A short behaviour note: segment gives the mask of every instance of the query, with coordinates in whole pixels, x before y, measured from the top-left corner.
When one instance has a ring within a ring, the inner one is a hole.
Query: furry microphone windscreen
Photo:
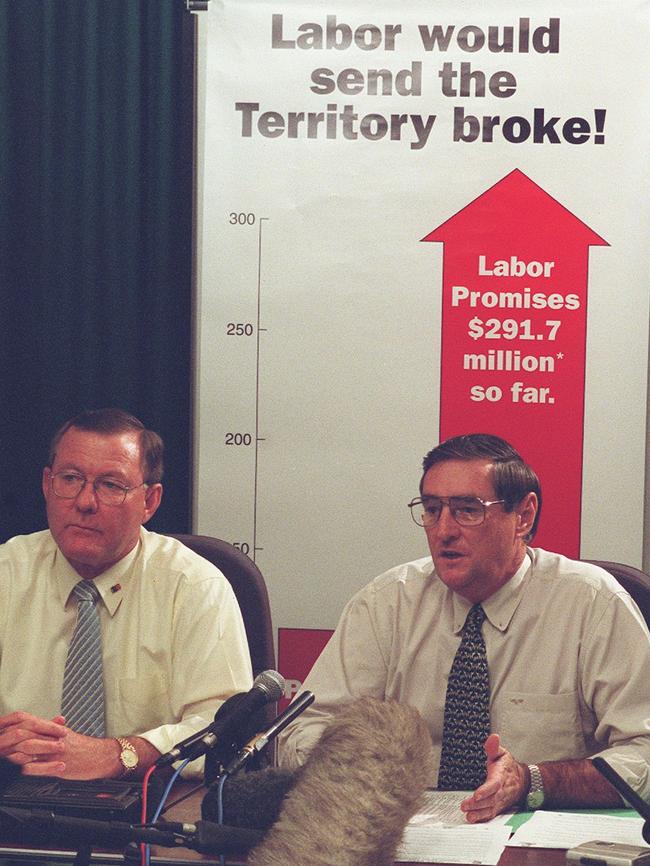
[[[268,768],[263,770],[244,773],[227,779],[223,788],[222,800],[223,824],[234,827],[267,831],[277,821],[284,799],[300,774],[300,770],[296,771],[277,768]],[[204,820],[217,822],[219,813],[219,797],[217,785],[211,785],[202,802],[201,812]]]
[[[343,707],[324,731],[283,804],[278,821],[249,856],[248,866],[393,866],[395,854],[408,820],[417,810],[433,774],[432,740],[423,719],[415,709],[396,702],[362,698]]]

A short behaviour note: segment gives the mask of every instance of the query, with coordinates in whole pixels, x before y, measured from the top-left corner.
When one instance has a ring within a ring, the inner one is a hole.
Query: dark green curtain
[[[179,0],[0,0],[0,540],[46,526],[39,485],[48,437],[63,420],[83,408],[116,405],[132,412],[163,435],[168,453],[164,505],[149,526],[164,531],[187,532],[190,528],[191,452],[192,211],[192,105],[193,17]]]

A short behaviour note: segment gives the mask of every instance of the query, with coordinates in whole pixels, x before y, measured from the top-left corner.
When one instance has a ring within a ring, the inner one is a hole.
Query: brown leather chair
[[[614,576],[635,601],[650,628],[650,576],[634,567],[619,563],[608,561],[584,560],[604,569]]]
[[[272,621],[268,594],[264,578],[256,565],[250,558],[227,542],[213,537],[197,535],[174,534],[172,536],[215,565],[221,571],[231,584],[240,607],[246,631],[251,656],[253,675],[256,676],[264,670],[275,670],[275,654]]]

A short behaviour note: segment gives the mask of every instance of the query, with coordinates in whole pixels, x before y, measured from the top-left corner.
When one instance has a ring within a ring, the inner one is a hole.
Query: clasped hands
[[[90,779],[98,777],[98,769],[107,758],[113,766],[118,749],[115,740],[97,738],[79,734],[66,727],[64,717],[59,715],[49,721],[25,712],[17,711],[0,718],[0,757],[22,766],[22,774],[33,776],[53,776],[71,779]]]
[[[462,802],[460,807],[468,822],[475,823],[487,821],[521,802],[527,791],[528,783],[526,767],[515,760],[509,752],[501,746],[499,735],[494,733],[488,736],[484,745],[487,758],[487,776],[485,782],[476,789],[473,794]]]

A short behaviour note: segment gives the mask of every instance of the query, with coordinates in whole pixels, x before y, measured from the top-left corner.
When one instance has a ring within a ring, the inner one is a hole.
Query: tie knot
[[[79,602],[89,602],[96,603],[100,597],[99,591],[92,580],[81,580],[73,588],[72,592]]]
[[[486,617],[485,612],[480,604],[474,604],[467,615],[463,631],[468,630],[479,631]]]

